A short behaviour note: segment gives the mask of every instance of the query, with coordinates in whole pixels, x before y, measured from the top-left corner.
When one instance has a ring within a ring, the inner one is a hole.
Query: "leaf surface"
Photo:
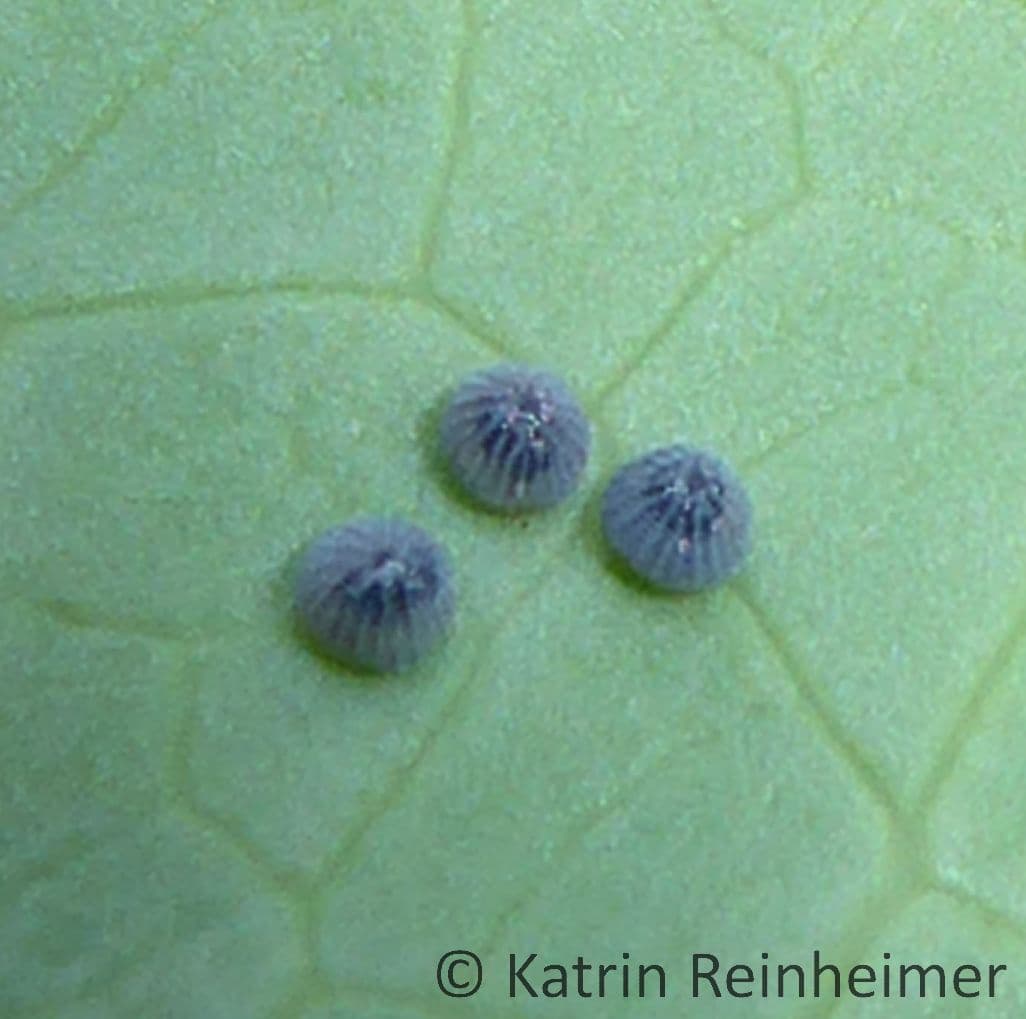
[[[1022,864],[1026,635],[1026,217],[1026,9],[1011,0],[841,3],[408,0],[135,3],[128,7],[10,2],[0,35],[0,522],[0,665],[4,694],[0,717],[0,1012],[15,1019],[444,1017],[454,1006],[433,986],[437,957],[458,946],[479,951],[487,978],[465,1015],[509,1019],[535,1010],[506,996],[506,954],[664,964],[669,998],[644,1002],[653,1015],[1018,1017],[1026,1006],[1026,867]],[[450,546],[461,592],[458,625],[445,647],[409,677],[354,678],[309,652],[289,614],[295,554],[317,531],[356,513],[410,516]],[[568,377],[595,423],[595,454],[582,492],[559,510],[517,521],[484,514],[456,495],[433,451],[440,402],[463,373],[504,358],[543,363]],[[656,597],[612,569],[597,528],[600,487],[623,458],[680,438],[709,445],[732,460],[750,487],[756,512],[756,553],[738,581],[699,597]],[[815,948],[845,966],[881,959],[1008,964],[998,998],[933,1001],[687,1000],[688,953],[715,952],[728,964],[807,960]],[[638,1004],[611,996],[578,1005],[590,1017],[636,1016]]]

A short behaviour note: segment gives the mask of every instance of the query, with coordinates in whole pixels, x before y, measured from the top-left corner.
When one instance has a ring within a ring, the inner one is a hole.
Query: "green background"
[[[8,0],[0,8],[0,1006],[4,1019],[296,1019],[575,1016],[1021,1016],[1026,1008],[1026,529],[1026,7],[1017,1],[415,0],[102,3]],[[449,544],[462,597],[457,627],[442,651],[408,677],[357,680],[307,652],[288,615],[294,555],[316,531],[358,512],[405,513]],[[520,521],[488,516],[455,499],[431,452],[440,399],[465,371],[506,358],[545,364],[568,377],[596,424],[594,456],[580,494],[559,510]],[[675,438],[712,445],[746,477],[756,509],[757,550],[738,582],[698,598],[647,595],[611,571],[596,525],[600,486],[623,458]],[[688,1002],[683,974],[687,952],[716,951],[729,961],[805,958],[816,947],[838,960],[991,961],[1010,965],[1001,996],[986,1002]],[[508,1002],[500,969],[507,952],[664,963],[672,977],[670,1001]],[[477,949],[487,968],[479,997],[453,1004],[433,987],[437,956],[455,946]]]

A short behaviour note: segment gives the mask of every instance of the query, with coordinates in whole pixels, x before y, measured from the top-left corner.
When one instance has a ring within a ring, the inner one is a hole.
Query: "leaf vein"
[[[133,101],[139,93],[163,83],[170,75],[181,52],[226,11],[225,7],[211,6],[205,13],[170,41],[166,49],[153,59],[113,96],[105,97],[76,143],[65,152],[62,158],[55,160],[39,180],[20,194],[0,218],[0,230],[6,229],[17,217],[42,200],[75,172],[92,154],[103,139],[114,131],[130,108]]]
[[[446,210],[456,171],[469,140],[470,102],[469,97],[478,31],[473,0],[460,0],[463,28],[454,81],[450,91],[448,121],[448,140],[439,179],[426,214],[417,259],[417,265],[422,276],[426,277],[430,271],[439,244]]]
[[[952,775],[966,745],[976,732],[987,705],[995,694],[1012,675],[1011,664],[1017,651],[1026,639],[1026,597],[1022,597],[1008,627],[994,650],[982,663],[973,679],[968,697],[942,742],[933,766],[924,780],[920,793],[918,811],[924,821],[936,803],[945,785]]]
[[[697,271],[689,275],[680,285],[665,314],[652,330],[638,342],[613,375],[594,392],[594,402],[600,407],[621,390],[667,337],[686,313],[688,309],[712,284],[722,268],[742,244],[749,244],[768,230],[787,214],[793,212],[805,199],[805,194],[797,191],[784,199],[750,216],[744,229],[732,233],[715,247],[713,253]]]
[[[50,299],[27,305],[8,303],[0,316],[0,323],[5,327],[20,327],[50,320],[98,315],[125,310],[167,310],[201,304],[261,297],[293,295],[312,298],[355,297],[399,303],[412,298],[399,287],[342,280],[335,281],[310,277],[295,276],[265,281],[242,281],[209,284],[185,282],[158,288],[144,288],[117,293]]]
[[[807,722],[848,768],[867,794],[883,811],[893,828],[902,829],[902,815],[890,786],[875,764],[866,756],[824,703],[822,693],[780,630],[744,584],[740,581],[733,586],[734,594],[747,611],[780,662],[796,693],[800,704],[804,706]]]

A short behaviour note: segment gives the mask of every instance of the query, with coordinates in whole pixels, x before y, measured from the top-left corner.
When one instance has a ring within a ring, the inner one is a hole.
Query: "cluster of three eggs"
[[[449,557],[441,545],[423,530],[401,519],[361,518],[325,532],[310,545],[299,569],[295,597],[299,618],[322,650],[345,663],[377,671],[400,671],[412,665],[444,636],[455,613],[455,594]],[[459,385],[446,408],[441,425],[440,445],[454,477],[474,500],[490,509],[506,512],[538,510],[557,505],[578,487],[588,459],[591,431],[588,420],[565,383],[548,372],[504,364],[472,375]],[[648,452],[620,468],[607,486],[602,503],[602,527],[608,543],[639,577],[656,587],[674,591],[694,591],[720,583],[740,570],[750,546],[751,508],[744,487],[729,466],[715,454],[685,445],[670,445]]]

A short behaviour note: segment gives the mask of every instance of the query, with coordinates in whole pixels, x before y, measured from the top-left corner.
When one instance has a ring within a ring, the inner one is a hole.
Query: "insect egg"
[[[454,617],[455,598],[451,567],[446,551],[423,530],[399,519],[363,518],[325,531],[309,545],[300,566],[295,587],[295,609],[305,629],[325,653],[345,663],[378,672],[401,671],[413,665],[441,639]]]
[[[455,477],[472,498],[493,509],[508,511],[539,509],[561,502],[575,490],[586,465],[590,447],[590,426],[576,399],[560,379],[546,371],[515,365],[501,365],[471,375],[458,386],[444,413],[441,428],[441,447]]]
[[[614,476],[603,495],[602,526],[608,543],[642,578],[657,587],[678,591],[692,591],[714,586],[740,571],[749,552],[752,515],[750,500],[740,480],[723,460],[711,453],[681,444],[654,450],[626,464]]]

